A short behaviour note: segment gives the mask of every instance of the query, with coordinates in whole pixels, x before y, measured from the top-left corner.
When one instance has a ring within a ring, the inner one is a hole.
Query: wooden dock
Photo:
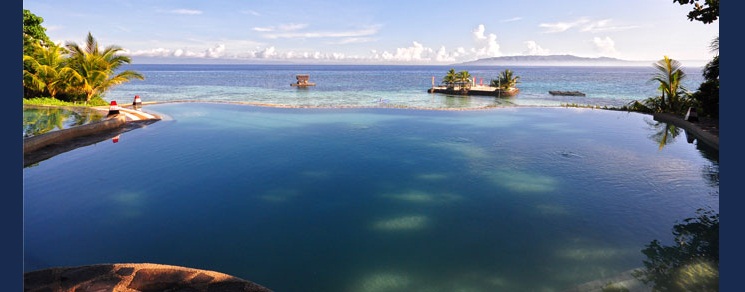
[[[299,74],[297,75],[296,76],[297,82],[295,83],[291,83],[291,86],[298,87],[302,87],[315,86],[316,84],[312,82],[309,82],[309,74]]]

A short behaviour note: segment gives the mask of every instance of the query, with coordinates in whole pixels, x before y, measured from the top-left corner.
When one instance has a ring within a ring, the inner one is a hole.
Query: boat
[[[297,81],[296,83],[292,83],[291,86],[300,87],[315,86],[316,84],[312,82],[309,82],[309,74],[297,74],[296,77]]]

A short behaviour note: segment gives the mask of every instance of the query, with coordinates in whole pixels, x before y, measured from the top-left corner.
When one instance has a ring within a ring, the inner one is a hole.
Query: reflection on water
[[[672,124],[663,122],[654,121],[646,121],[655,131],[650,137],[653,141],[657,142],[660,150],[666,145],[674,142],[676,137],[681,133],[681,129]]]
[[[657,143],[659,150],[661,150],[667,145],[674,143],[682,131],[685,134],[686,142],[690,144],[694,144],[694,142],[698,140],[695,135],[670,123],[665,122],[645,120],[645,121],[654,132],[648,137],[652,140]],[[714,149],[706,144],[707,143],[695,142],[697,148],[705,158],[718,162],[718,150]]]
[[[670,245],[665,245],[656,239],[649,243],[641,252],[648,258],[643,261],[644,268],[636,272],[634,276],[646,283],[654,286],[655,291],[719,291],[719,214],[711,210],[698,209],[696,217],[684,219],[682,223],[673,226],[674,243]]]
[[[103,113],[96,110],[85,108],[71,108],[53,107],[31,106],[24,106],[23,111],[23,137],[28,137],[46,133],[51,131],[58,130],[102,120],[104,117]]]

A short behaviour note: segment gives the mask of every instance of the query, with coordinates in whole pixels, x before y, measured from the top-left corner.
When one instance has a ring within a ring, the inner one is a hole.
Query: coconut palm
[[[28,68],[23,70],[23,84],[24,88],[35,91],[48,93],[52,98],[56,98],[57,94],[68,89],[70,85],[69,81],[69,77],[74,75],[74,71],[70,68],[66,66],[66,60],[63,55],[68,51],[63,48],[54,44],[44,47],[38,41],[32,45],[33,56],[27,55],[23,55],[24,68]]]
[[[652,64],[657,71],[650,80],[659,82],[659,90],[661,91],[660,102],[661,109],[676,112],[681,111],[682,99],[685,94],[685,89],[680,82],[687,76],[682,70],[682,65],[679,61],[672,59],[665,55],[664,58]]]
[[[442,83],[446,85],[447,88],[453,88],[457,80],[455,69],[451,68],[443,78],[442,81]]]
[[[121,47],[113,45],[100,49],[98,43],[89,31],[86,40],[85,48],[81,48],[77,43],[69,42],[65,45],[70,52],[70,67],[76,71],[75,81],[80,90],[86,97],[86,104],[90,101],[92,97],[102,93],[114,86],[127,82],[133,79],[144,80],[144,76],[137,72],[130,70],[125,70],[118,73],[114,73],[124,64],[131,63],[131,58],[127,56],[117,54],[123,50]]]
[[[461,89],[469,89],[471,86],[471,80],[472,76],[469,72],[464,70],[465,71],[461,71],[456,74],[456,78],[457,82],[461,85]]]
[[[520,78],[519,76],[514,76],[514,72],[509,69],[505,69],[504,71],[499,74],[497,80],[491,80],[490,86],[495,87],[502,89],[507,90],[511,88],[515,88]]]

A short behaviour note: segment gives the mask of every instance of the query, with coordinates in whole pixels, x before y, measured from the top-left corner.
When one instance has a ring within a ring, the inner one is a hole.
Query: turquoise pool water
[[[653,240],[672,244],[672,226],[695,215],[698,208],[719,213],[718,156],[687,143],[683,131],[660,145],[667,128],[643,114],[585,109],[516,107],[469,111],[437,111],[394,109],[289,109],[203,103],[171,103],[145,106],[145,110],[163,114],[162,121],[122,134],[118,143],[103,142],[70,151],[24,169],[24,269],[120,262],[145,262],[178,265],[229,273],[279,291],[559,291],[642,266],[642,249]]]

